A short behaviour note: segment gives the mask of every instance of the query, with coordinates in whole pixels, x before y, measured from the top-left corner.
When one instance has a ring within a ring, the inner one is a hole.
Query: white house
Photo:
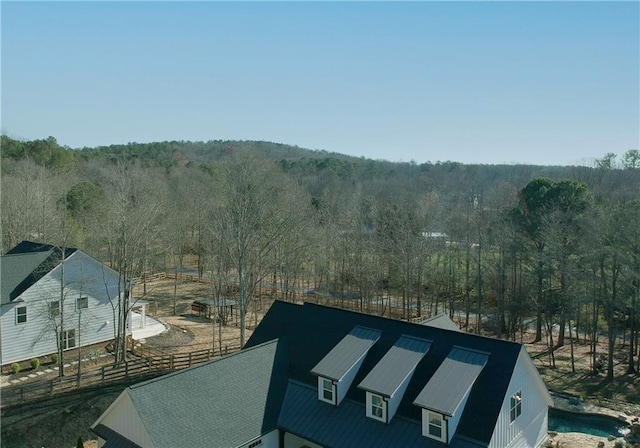
[[[275,302],[242,351],[224,358],[129,387],[93,425],[93,430],[100,438],[100,447],[165,447],[186,446],[302,448],[335,447],[496,447],[540,447],[547,437],[547,410],[553,401],[524,347],[516,343],[473,335],[447,328],[405,322],[307,303],[303,305]]]
[[[1,276],[1,304],[0,308],[1,328],[0,336],[2,365],[47,355],[57,352],[57,337],[65,350],[107,341],[114,339],[114,312],[117,308],[118,289],[118,273],[80,250],[72,248],[64,249],[64,263],[61,249],[50,245],[23,241],[0,258]]]

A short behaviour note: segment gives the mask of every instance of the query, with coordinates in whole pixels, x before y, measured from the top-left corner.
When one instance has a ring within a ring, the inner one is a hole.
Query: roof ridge
[[[306,306],[310,308],[316,307],[322,309],[334,309],[343,312],[358,315],[371,317],[377,319],[389,320],[417,327],[426,327],[418,323],[417,323],[391,317],[381,316],[373,314],[336,307],[317,304],[310,302],[303,302],[302,307]],[[464,338],[477,338],[491,341],[494,343],[502,343],[508,345],[524,346],[524,343],[517,342],[503,339],[499,339],[494,337],[459,331],[431,326],[427,326],[433,331],[440,332],[445,332],[448,334],[454,333]]]
[[[412,339],[421,342],[427,342],[432,343],[436,342],[433,339],[420,337],[418,336],[410,335],[403,333],[402,333],[396,342],[397,343],[401,338]]]
[[[453,344],[451,352],[455,349],[466,351],[489,356],[491,355],[491,352],[489,352],[468,347],[455,344]]]

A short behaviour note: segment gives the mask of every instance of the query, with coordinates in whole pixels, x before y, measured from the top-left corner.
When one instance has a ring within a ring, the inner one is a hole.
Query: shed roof
[[[237,301],[233,299],[224,298],[220,298],[215,300],[214,299],[210,299],[198,300],[194,302],[204,304],[210,306],[237,306],[238,302]]]
[[[388,397],[392,396],[401,385],[414,370],[418,363],[428,351],[431,345],[431,341],[425,340],[403,335],[396,342],[369,373],[359,385],[359,388],[383,395]]]
[[[454,347],[415,400],[413,404],[450,416],[454,415],[460,404],[473,385],[482,370],[486,364],[489,357],[489,353],[484,353],[460,347]]]
[[[335,346],[331,350],[311,371],[312,373],[337,381],[341,379],[369,350],[374,343],[380,338],[381,332],[377,330],[356,326]]]

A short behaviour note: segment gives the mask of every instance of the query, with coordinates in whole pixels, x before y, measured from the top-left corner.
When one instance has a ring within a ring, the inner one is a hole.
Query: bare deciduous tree
[[[276,248],[305,224],[300,212],[305,209],[300,199],[305,197],[294,182],[286,176],[273,163],[260,159],[256,154],[238,154],[220,166],[220,180],[221,204],[215,213],[213,225],[216,226],[229,259],[236,272],[239,289],[239,300],[241,333],[240,338],[242,347],[245,342],[246,314],[251,304],[256,286],[261,279],[270,269]]]

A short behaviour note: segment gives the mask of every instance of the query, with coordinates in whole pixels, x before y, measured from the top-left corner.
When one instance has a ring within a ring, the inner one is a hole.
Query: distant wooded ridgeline
[[[21,141],[2,135],[2,158],[14,160],[28,159],[55,172],[72,172],[80,169],[80,165],[91,160],[115,161],[138,161],[141,165],[149,167],[158,166],[168,169],[175,167],[197,167],[213,174],[216,164],[240,152],[253,151],[266,160],[275,161],[284,172],[294,175],[307,183],[316,197],[320,192],[315,184],[324,180],[332,182],[364,182],[396,179],[425,181],[429,189],[440,191],[450,191],[467,186],[487,192],[504,183],[520,188],[535,177],[547,177],[553,179],[572,179],[584,182],[597,194],[602,190],[603,194],[626,197],[633,196],[633,189],[638,187],[639,177],[637,170],[640,166],[640,150],[628,150],[618,159],[614,153],[605,154],[602,159],[594,160],[591,166],[550,166],[515,164],[464,164],[453,161],[438,161],[418,164],[414,162],[395,162],[355,157],[322,150],[313,150],[285,144],[262,141],[245,141],[211,140],[206,142],[170,141],[147,143],[132,143],[74,149],[58,145],[54,137],[30,141]]]
[[[485,322],[498,337],[517,339],[528,322],[534,321],[537,340],[547,336],[550,348],[565,344],[565,330],[577,328],[581,337],[596,341],[603,331],[611,341],[607,370],[613,376],[613,350],[622,335],[629,369],[637,369],[640,286],[640,157],[637,150],[629,150],[620,158],[608,153],[589,166],[469,165],[454,162],[416,163],[372,160],[266,142],[234,141],[134,143],[95,148],[72,149],[59,146],[54,138],[23,142],[2,135],[2,242],[4,252],[23,239],[80,248],[133,279],[148,271],[182,271],[187,256],[194,261],[201,276],[208,271],[214,297],[234,289],[243,320],[260,282],[269,282],[278,298],[287,300],[293,291],[308,291],[349,301],[362,311],[387,313],[392,302],[406,320],[444,310],[461,315],[465,331],[482,331],[478,322]],[[594,348],[592,366],[601,366]]]

